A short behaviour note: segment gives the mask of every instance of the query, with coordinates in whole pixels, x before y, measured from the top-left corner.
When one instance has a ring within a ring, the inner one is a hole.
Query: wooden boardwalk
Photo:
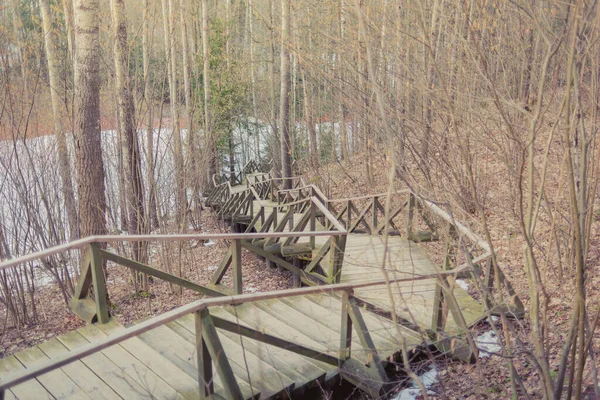
[[[340,283],[352,283],[370,281],[377,281],[386,279],[406,278],[441,273],[442,269],[432,261],[426,250],[418,244],[399,236],[388,236],[361,234],[349,234],[346,239]],[[427,329],[431,326],[434,315],[434,305],[438,283],[435,278],[417,281],[393,284],[390,291],[387,287],[376,287],[360,289],[355,292],[357,298],[386,312],[392,312],[422,329]],[[458,285],[453,285],[453,293],[458,302],[468,326],[472,326],[485,317],[485,308]],[[263,200],[255,202],[253,217],[263,206],[265,210],[265,219],[269,217],[277,203]],[[463,333],[450,313],[445,330],[450,336]],[[318,236],[315,240],[318,246],[323,246],[330,238]],[[279,221],[285,216],[285,211],[277,211]],[[297,221],[303,216],[297,212],[293,216],[293,221]],[[325,268],[331,268],[326,258],[322,263]],[[324,230],[323,225],[317,222],[316,230]],[[286,225],[281,232],[290,232],[290,225]],[[259,231],[262,225],[257,221],[256,227]],[[307,243],[305,240],[298,243]]]
[[[6,399],[152,399],[197,399],[199,395],[194,316],[189,315],[135,337],[52,372],[13,387],[7,394]],[[340,378],[338,367],[319,361],[252,339],[219,329],[218,333],[244,398],[297,397],[314,385],[330,385]],[[288,341],[297,343],[336,357],[339,349],[339,316],[341,312],[341,300],[335,295],[317,294],[286,299],[273,299],[232,307],[211,308],[211,314],[242,326],[269,332]],[[0,360],[0,377],[41,361],[56,358],[125,329],[115,320],[105,324],[88,325]],[[393,358],[404,345],[410,351],[424,341],[415,333],[371,312],[363,311],[363,316],[374,343],[382,359]],[[358,344],[352,351],[353,357],[363,363],[368,363],[369,351],[361,346],[358,336],[354,332],[353,341]],[[220,377],[215,375],[215,398],[227,398]]]
[[[423,345],[435,344],[443,351],[448,351],[465,360],[476,360],[477,350],[463,341],[467,328],[486,316],[483,305],[454,283],[454,272],[435,264],[417,240],[438,240],[439,231],[425,214],[422,221],[431,230],[414,234],[413,213],[423,207],[410,192],[406,202],[390,206],[382,221],[383,195],[330,201],[314,186],[303,187],[297,179],[292,190],[280,190],[276,179],[246,167],[235,179],[241,185],[217,184],[207,201],[220,218],[230,221],[237,234],[223,235],[232,245],[207,286],[200,285],[101,249],[101,237],[79,241],[89,246],[84,265],[71,305],[75,313],[93,323],[0,360],[0,399],[146,399],[210,398],[214,399],[297,398],[311,388],[327,386],[345,379],[376,397],[384,393],[390,383],[383,368],[392,360]],[[108,298],[102,266],[107,260],[211,297],[126,328],[109,317]],[[316,287],[238,296],[242,294],[242,248],[294,273],[299,282]],[[429,203],[429,207],[446,222],[451,240],[459,235],[471,240],[471,249],[481,248],[466,265],[453,267],[458,271],[476,272],[475,263],[481,268],[486,286],[493,287],[488,245]],[[402,231],[396,218],[404,209],[409,220]],[[221,281],[227,271],[232,272],[233,288],[226,288]],[[40,258],[69,248],[61,247],[40,253]],[[90,285],[94,285],[95,301],[87,297]],[[404,323],[398,325],[382,315],[396,317]],[[500,277],[510,294],[513,288]],[[151,235],[136,240],[158,240]],[[487,306],[494,306],[492,297],[486,299]],[[167,235],[160,240],[177,240]],[[18,260],[3,266],[19,265]],[[389,236],[380,234],[391,228]],[[32,255],[21,262],[34,260]]]

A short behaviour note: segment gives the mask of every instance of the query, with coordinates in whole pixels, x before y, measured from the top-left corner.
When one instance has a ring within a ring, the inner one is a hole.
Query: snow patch
[[[497,353],[501,352],[502,348],[499,343],[499,339],[493,331],[488,331],[477,337],[476,342],[477,346],[480,351],[479,354],[479,358],[485,358],[490,357],[492,353]]]
[[[406,389],[401,390],[392,400],[415,400],[423,394],[421,390],[415,381],[411,381],[411,387]],[[419,376],[419,380],[423,383],[427,390],[438,380],[438,371],[434,365],[430,370],[426,372]],[[428,395],[435,395],[435,392],[428,390],[427,391]]]
[[[248,284],[245,289],[245,292],[248,293],[255,293],[259,291],[260,290],[251,284]]]
[[[456,282],[457,285],[461,288],[466,291],[468,291],[470,286],[469,285],[465,280],[457,279]]]

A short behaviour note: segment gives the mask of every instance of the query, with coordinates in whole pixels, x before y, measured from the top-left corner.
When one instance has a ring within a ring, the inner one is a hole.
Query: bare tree
[[[125,15],[125,7],[124,0],[111,0],[111,7],[115,40],[114,47],[116,83],[119,114],[118,126],[121,133],[124,161],[124,170],[126,186],[128,233],[133,234],[140,234],[147,231],[145,224],[145,215],[144,192],[141,167],[140,152],[134,117],[135,110],[129,75],[129,54],[127,28],[127,21]],[[144,244],[135,242],[133,246],[133,255],[136,260],[146,260]]]
[[[280,50],[281,62],[280,72],[281,78],[280,101],[279,126],[281,145],[282,178],[286,179],[283,185],[285,189],[291,188],[291,180],[285,178],[291,178],[292,174],[291,165],[291,158],[290,123],[290,55],[288,49],[290,42],[290,0],[282,0],[281,44]]]
[[[75,63],[75,140],[76,162],[79,203],[80,231],[81,236],[106,234],[106,223],[105,219],[106,207],[104,175],[104,167],[102,155],[102,141],[100,127],[100,95],[99,54],[99,35],[98,0],[76,0],[74,9],[75,17],[75,38],[76,42]]]
[[[52,19],[51,12],[48,0],[40,0],[40,7],[42,18],[47,62],[48,66],[50,88],[54,125],[54,132],[57,143],[57,150],[59,162],[59,169],[62,186],[62,190],[69,227],[69,236],[72,241],[79,237],[79,231],[77,209],[73,187],[71,171],[71,165],[67,145],[66,137],[63,127],[63,122],[66,117],[65,107],[61,104],[61,100],[59,91],[61,86],[59,67],[56,54],[56,36],[52,26]]]

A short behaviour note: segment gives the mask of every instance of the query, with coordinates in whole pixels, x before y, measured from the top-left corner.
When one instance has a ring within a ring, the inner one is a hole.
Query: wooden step
[[[56,398],[72,400],[81,399],[91,399],[91,397],[86,393],[61,369],[57,369],[36,378],[50,394]],[[50,359],[37,346],[33,346],[14,355],[26,369],[42,362],[46,362]]]
[[[262,360],[244,349],[239,342],[231,339],[224,335],[218,334],[230,363],[235,363],[244,370],[243,374],[248,381],[261,392],[261,398],[268,398],[275,397],[281,394],[290,393],[293,389],[294,385],[294,381],[285,376],[272,366]],[[195,330],[194,316],[190,315],[179,319],[176,321],[189,331]]]
[[[259,317],[249,315],[238,306],[234,311],[234,307],[216,307],[211,309],[211,313],[215,312],[215,315],[230,322],[236,323],[242,326],[254,329],[280,337],[288,341],[290,333],[288,327],[284,325],[269,326],[269,331],[265,328]],[[306,368],[313,372],[317,371],[319,378],[322,371],[328,375],[332,368],[332,365],[288,351],[279,349],[273,346],[268,347],[284,352],[285,360],[298,360],[302,360],[307,363]],[[295,364],[295,368],[302,366],[298,371],[302,371],[305,366],[302,364]],[[259,310],[255,309],[254,314]],[[284,334],[279,335],[280,331]]]
[[[372,312],[362,309],[362,315],[372,336],[379,337],[384,339],[392,344],[394,351],[399,351],[405,344],[408,350],[412,350],[422,344],[425,340],[417,333],[401,325],[396,325],[391,321]],[[336,313],[341,312],[341,300],[334,301],[340,297],[334,296],[329,297],[321,296],[302,296],[306,300],[323,307],[327,309],[332,309]],[[391,353],[387,354],[383,352],[382,357],[389,357]],[[375,337],[374,340],[377,344]]]
[[[138,385],[142,388],[144,396],[184,399],[186,398],[183,394],[179,392],[168,383],[165,377],[154,371],[132,355],[121,344],[107,348],[101,352],[111,359],[125,374],[137,381]],[[79,334],[91,343],[97,343],[104,339],[106,335],[93,325],[88,325],[76,330]]]
[[[322,343],[328,347],[335,349],[336,355],[339,348],[340,328],[332,329],[319,322],[319,320],[332,317],[329,312],[316,313],[309,317],[296,309],[296,308],[276,299],[265,302],[257,302],[256,305],[275,318],[285,315],[284,322],[290,326],[290,328],[302,333],[314,340]],[[366,352],[359,340],[353,342],[353,356],[366,364],[367,358]],[[341,323],[341,314],[333,318]]]
[[[49,393],[46,390],[37,379],[32,379],[15,386],[10,389],[6,394],[6,398],[29,400],[44,399],[53,399],[54,397]],[[0,359],[0,373],[4,376],[26,369],[13,354],[7,357]]]
[[[248,382],[247,374],[245,369],[236,363],[230,363],[235,376],[241,391],[245,399],[259,398],[261,393],[258,387],[256,387],[253,382],[252,387]],[[173,321],[167,325],[172,331],[193,346],[194,350],[195,351],[195,334],[177,322]],[[214,369],[213,370],[213,377],[216,385],[223,387],[222,381]],[[194,360],[196,357],[195,352],[194,353]]]
[[[122,361],[118,359],[114,361],[104,352],[99,352],[81,359],[82,362],[117,393],[122,398],[137,398],[150,399],[151,397],[146,388],[141,385],[139,381],[139,375],[136,375],[132,368],[122,367],[118,364]],[[75,350],[83,346],[87,346],[90,343],[77,331],[73,331],[57,337],[58,341],[71,351]],[[133,372],[134,377],[130,376]],[[171,394],[177,394],[171,391]]]
[[[62,367],[62,370],[86,393],[93,399],[120,399],[121,397],[106,383],[101,379],[86,365],[80,361],[75,361]],[[37,346],[51,359],[55,359],[62,356],[69,351],[56,337]]]
[[[134,337],[121,343],[119,345],[144,365],[163,379],[180,394],[187,399],[197,399],[199,391],[199,385],[197,380],[189,376],[175,365],[137,337]],[[111,333],[115,333],[126,329],[114,321],[96,326],[87,326],[92,337],[102,339],[106,337]]]
[[[293,307],[307,316],[316,315],[324,316],[318,319],[319,323],[326,326],[330,329],[340,331],[341,327],[341,300],[337,299],[331,301],[330,308],[326,308],[308,298],[313,296],[301,296],[294,298],[288,298],[280,299],[280,301]],[[382,357],[388,357],[396,352],[398,347],[384,337],[378,334],[379,329],[370,329],[382,325],[376,323],[371,317],[368,312],[363,312],[363,317],[369,328],[369,332],[376,346],[378,351]],[[353,330],[352,343],[352,349],[361,348],[359,338],[355,330]]]
[[[268,363],[295,382],[293,397],[300,396],[308,387],[319,384],[325,377],[328,370],[333,367],[317,361],[280,348],[275,346],[269,345],[247,337],[243,337],[243,342],[246,350]],[[211,309],[211,315],[222,318],[227,320],[231,320],[231,315],[220,308],[216,307]],[[229,337],[234,340],[241,341],[242,336],[235,333],[219,330],[219,334]]]

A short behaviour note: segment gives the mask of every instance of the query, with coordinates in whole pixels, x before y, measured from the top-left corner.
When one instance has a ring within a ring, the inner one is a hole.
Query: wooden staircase
[[[4,263],[2,269],[88,245],[82,273],[70,304],[72,310],[91,324],[0,360],[0,399],[153,399],[208,398],[215,399],[298,398],[311,388],[331,386],[342,378],[378,398],[391,384],[385,370],[388,363],[398,359],[402,351],[412,352],[420,346],[433,344],[468,362],[477,358],[477,349],[466,334],[467,328],[486,316],[485,307],[453,283],[457,274],[479,274],[491,294],[494,285],[488,245],[433,204],[408,191],[397,192],[398,201],[385,207],[389,194],[329,201],[318,188],[294,178],[291,190],[279,190],[281,181],[257,170],[258,166],[250,163],[235,177],[222,176],[205,203],[232,224],[234,234],[91,237]],[[126,328],[110,317],[106,284],[102,268],[107,260],[209,297]],[[230,248],[208,285],[199,285],[104,249],[100,244],[112,241],[222,240],[230,240]],[[296,284],[313,286],[266,293],[243,294],[242,248],[294,273]],[[424,249],[414,242],[439,239],[442,227],[423,211],[426,206],[449,232],[444,266],[434,264]],[[455,266],[459,235],[471,241],[466,264]],[[499,277],[520,311],[522,306],[509,283],[500,272]],[[412,221],[419,212],[428,231],[416,231]],[[220,282],[227,271],[231,272],[233,287],[228,289]],[[400,326],[381,314],[395,315],[407,324]],[[495,305],[492,295],[483,300],[491,310]],[[88,298],[89,287],[93,286],[95,299]],[[404,226],[397,220],[406,213]]]
[[[188,315],[153,329],[32,380],[12,387],[6,394],[6,399],[139,399],[151,398],[178,399],[199,399],[199,393],[194,315]],[[340,367],[217,327],[218,336],[244,399],[259,398],[297,398],[313,386],[328,387],[340,379]],[[237,326],[271,334],[286,341],[304,346],[334,357],[338,357],[340,336],[339,316],[342,310],[341,297],[331,294],[313,294],[210,309],[211,315]],[[91,324],[0,360],[0,376],[23,369],[40,362],[61,357],[66,353],[94,343],[127,329],[114,320],[104,324]],[[369,311],[362,310],[361,314],[377,352],[385,364],[399,356],[399,350],[403,345],[411,352],[424,341],[415,333]],[[361,343],[360,335],[355,331],[353,337],[352,358],[362,365],[369,364],[372,351]],[[225,384],[219,375],[215,375],[213,399],[225,399],[229,397],[224,389]],[[367,381],[357,372],[354,378],[357,384],[367,385]]]

